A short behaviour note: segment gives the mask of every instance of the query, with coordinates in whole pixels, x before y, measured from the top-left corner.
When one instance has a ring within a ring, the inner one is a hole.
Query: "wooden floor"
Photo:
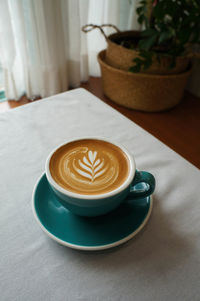
[[[181,103],[173,109],[164,112],[156,113],[146,113],[124,108],[114,103],[104,96],[101,84],[101,79],[91,77],[88,83],[85,83],[80,86],[89,91],[133,121],[152,134],[200,169],[200,99],[193,96],[187,92],[186,93]],[[0,112],[6,111],[30,102],[25,96],[19,102],[13,101],[8,101],[0,104]]]
[[[29,100],[26,96],[23,96],[19,101],[11,100],[3,102],[1,103],[0,101],[0,113],[3,112],[7,111],[26,104],[29,103],[33,102],[33,100]],[[37,100],[39,100],[38,98]],[[35,99],[34,101],[36,101]]]

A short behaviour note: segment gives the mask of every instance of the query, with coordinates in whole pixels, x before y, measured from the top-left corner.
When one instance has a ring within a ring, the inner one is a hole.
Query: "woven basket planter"
[[[86,33],[96,28],[100,30],[102,34],[105,38],[107,45],[105,60],[109,65],[122,70],[128,71],[130,67],[134,65],[133,59],[141,57],[139,55],[139,51],[132,49],[127,48],[119,44],[123,41],[135,41],[137,45],[138,40],[139,41],[141,33],[138,31],[121,31],[115,26],[111,24],[104,24],[100,26],[98,25],[88,24],[82,27],[82,31]],[[174,68],[170,68],[171,62],[171,58],[167,56],[160,57],[160,63],[154,55],[152,65],[148,69],[139,71],[142,73],[153,74],[174,74],[181,73],[187,70],[190,61],[190,57],[183,56],[177,57],[176,61],[176,65]],[[106,36],[104,29],[106,27],[110,27],[112,28],[117,32],[110,35]]]
[[[98,54],[98,61],[100,65],[102,75],[103,89],[105,95],[116,103],[126,107],[142,111],[153,112],[162,111],[173,107],[180,102],[183,96],[185,86],[191,70],[175,75],[158,75],[135,73],[120,70],[108,65],[105,59],[106,51],[104,50]]]
[[[139,51],[133,50],[134,49],[129,49],[118,44],[114,41],[119,41],[125,39],[129,39],[133,38],[137,39],[139,37],[140,33],[136,31],[126,31],[124,32],[120,32],[109,35],[107,39],[106,61],[109,65],[122,70],[128,71],[130,67],[134,65],[133,59],[140,58]],[[154,55],[152,65],[148,69],[139,71],[142,73],[158,74],[162,75],[167,74],[175,74],[184,72],[187,68],[189,64],[190,60],[188,57],[182,56],[177,57],[176,61],[176,65],[174,68],[170,68],[171,58],[167,56],[162,56],[159,63],[156,57]]]

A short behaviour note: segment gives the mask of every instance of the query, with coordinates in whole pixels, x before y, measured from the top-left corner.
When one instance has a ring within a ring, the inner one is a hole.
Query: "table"
[[[0,300],[44,300],[77,300],[82,301],[89,300],[154,300],[199,300],[200,292],[199,284],[200,274],[200,203],[199,192],[200,174],[198,169],[150,134],[91,94],[82,89],[76,89],[0,114],[0,131],[1,135],[0,146],[0,189],[1,193],[0,206]],[[134,154],[138,169],[147,170],[155,175],[157,182],[157,186],[154,196],[154,206],[151,218],[145,228],[133,239],[119,247],[105,251],[93,252],[83,252],[70,249],[56,243],[44,234],[34,219],[31,208],[31,198],[34,185],[37,179],[44,170],[45,159],[52,148],[68,139],[83,135],[96,135],[111,138],[121,143]]]
[[[200,168],[200,98],[195,97],[190,93],[186,91],[182,100],[176,107],[162,112],[150,113],[137,111],[120,106],[112,101],[104,95],[101,80],[101,78],[90,77],[89,81],[86,83],[82,83],[81,86],[105,102],[153,135],[178,153],[190,162],[199,168]]]
[[[161,112],[149,113],[132,110],[121,106],[113,102],[104,95],[101,80],[101,78],[95,77],[90,77],[87,83],[81,83],[81,86],[102,100],[146,130],[177,152],[191,163],[200,168],[200,117],[200,99],[185,91],[185,95],[179,105],[169,110]],[[0,104],[0,113],[31,102],[25,95],[18,101],[10,100]]]

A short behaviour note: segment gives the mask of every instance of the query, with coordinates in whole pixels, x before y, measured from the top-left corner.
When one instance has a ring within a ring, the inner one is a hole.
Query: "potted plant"
[[[114,101],[125,106],[146,111],[160,111],[172,107],[181,101],[183,94],[185,85],[189,74],[191,59],[195,54],[192,46],[200,42],[200,0],[141,0],[137,9],[138,21],[143,27],[143,31],[129,31],[121,32],[116,29],[117,33],[112,34],[107,37],[103,31],[103,27],[94,26],[99,28],[105,36],[108,45],[107,49],[98,55],[98,59],[101,67],[103,83],[104,93]],[[93,27],[87,27],[84,31],[89,31]]]
[[[192,48],[194,44],[200,43],[200,4],[199,0],[183,0],[179,1],[167,0],[151,0],[149,1],[141,1],[140,5],[137,9],[138,21],[140,24],[145,26],[145,28],[141,33],[141,38],[138,44],[139,57],[133,60],[134,64],[129,70],[133,72],[139,72],[142,70],[148,70],[154,63],[161,67],[161,73],[162,75],[165,69],[167,73],[176,73],[185,71],[187,69],[189,62],[189,58],[193,57],[195,54]]]

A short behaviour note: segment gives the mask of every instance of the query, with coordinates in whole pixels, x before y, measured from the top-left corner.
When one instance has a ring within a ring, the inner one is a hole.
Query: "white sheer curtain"
[[[137,23],[134,8],[138,0],[102,0],[100,1],[92,0],[0,0],[0,59],[4,72],[4,83],[7,99],[19,99],[25,92],[28,97],[38,96],[45,97],[67,90],[69,86],[75,87],[79,86],[80,81],[86,81],[89,75],[100,76],[99,67],[96,58],[97,53],[106,46],[104,39],[98,30],[87,34],[81,33],[81,27],[88,23],[100,24],[105,23],[112,23],[116,25],[121,29],[126,29],[134,27]]]
[[[98,52],[107,46],[104,38],[101,33],[97,30],[85,34],[81,31],[81,27],[88,23],[98,24],[109,23],[116,25],[120,30],[133,29],[138,29],[137,19],[135,9],[140,0],[31,0],[0,0],[0,61],[4,71],[4,85],[7,98],[18,100],[24,93],[30,98],[36,96],[46,97],[66,90],[70,87],[75,87],[79,86],[81,81],[86,81],[89,75],[95,76],[99,76],[100,72],[96,57]],[[200,95],[199,77],[195,76],[189,84],[189,88],[192,92],[196,89]],[[107,29],[105,33],[110,34],[112,29]],[[195,72],[200,73],[199,69]]]

